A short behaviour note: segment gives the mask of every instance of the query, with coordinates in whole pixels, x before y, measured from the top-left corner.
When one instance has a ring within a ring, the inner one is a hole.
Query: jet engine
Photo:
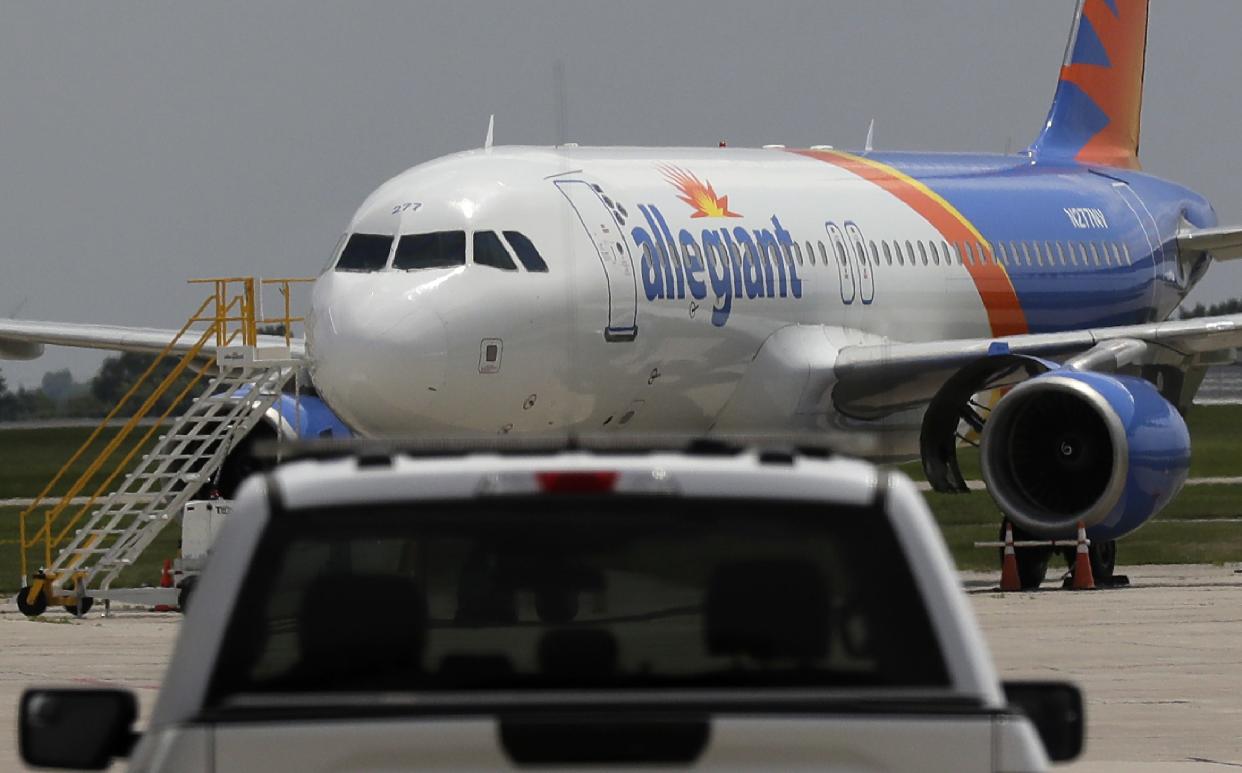
[[[204,497],[210,491],[230,499],[242,482],[250,475],[268,470],[275,464],[272,460],[255,456],[255,447],[258,442],[275,440],[288,441],[303,439],[350,437],[352,433],[317,395],[303,394],[300,398],[284,393],[254,427],[230,449],[213,481],[205,487]]]
[[[1094,540],[1114,540],[1138,528],[1158,512],[1177,494],[1186,479],[1190,457],[1189,432],[1179,412],[1148,382],[1139,378],[1058,368],[1019,384],[999,402],[984,427],[981,451],[982,472],[989,491],[1002,511],[1016,526],[1033,535],[1048,538],[1073,536],[1080,521]]]

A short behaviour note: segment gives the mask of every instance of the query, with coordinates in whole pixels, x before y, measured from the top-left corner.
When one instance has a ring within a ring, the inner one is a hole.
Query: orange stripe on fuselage
[[[793,150],[793,152],[837,166],[881,187],[896,197],[928,221],[942,236],[944,240],[956,246],[964,242],[972,242],[982,245],[988,256],[986,264],[968,262],[964,264],[976,286],[988,316],[992,335],[996,337],[1028,333],[1028,325],[1012,283],[1004,267],[997,263],[991,253],[990,245],[978,230],[950,203],[922,183],[892,167],[866,158],[835,150]]]

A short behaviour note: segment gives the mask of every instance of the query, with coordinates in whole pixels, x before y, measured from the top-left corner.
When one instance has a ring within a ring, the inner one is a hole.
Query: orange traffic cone
[[[1006,592],[1022,590],[1016,558],[1013,536],[1012,525],[1006,521],[1005,542],[1002,564],[1002,573],[1000,590]]]
[[[173,581],[171,569],[172,565],[171,560],[166,559],[163,563],[159,585],[162,588],[169,588],[173,587]],[[170,612],[175,611],[175,607],[167,604],[157,604],[153,610],[157,612]]]
[[[1083,523],[1078,524],[1076,557],[1074,567],[1072,589],[1077,590],[1090,590],[1095,588],[1091,566],[1087,540]]]

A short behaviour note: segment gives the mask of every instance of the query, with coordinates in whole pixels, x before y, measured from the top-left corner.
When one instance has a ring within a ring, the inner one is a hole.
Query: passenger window
[[[1077,244],[1077,256],[1083,266],[1087,266],[1087,257],[1086,250],[1084,244],[1081,242]]]
[[[1031,257],[1031,252],[1029,247],[1029,243],[1023,241],[1020,245],[1024,264],[1027,266],[1033,265],[1033,261]]]
[[[1113,260],[1115,265],[1120,266],[1122,262],[1121,257],[1120,251],[1116,242],[1111,245],[1111,251]]]
[[[1058,259],[1059,264],[1063,266],[1067,264],[1065,253],[1062,242],[1058,241],[1055,243]]]
[[[917,243],[922,265],[927,266],[929,262],[925,243],[920,239]]]
[[[1095,266],[1100,266],[1101,264],[1099,253],[1098,253],[1096,244],[1094,242],[1089,244],[1089,248],[1092,259]]]
[[[495,232],[491,231],[480,231],[473,234],[473,264],[488,266],[508,271],[516,271],[517,267]]]
[[[1124,259],[1126,265],[1132,265],[1132,256],[1127,244],[1123,244]]]
[[[823,266],[828,266],[830,262],[824,242],[821,241],[817,242],[820,259]]]
[[[806,249],[805,253],[810,265],[815,266],[816,264],[816,255],[812,243],[809,241],[806,242]]]
[[[885,259],[887,265],[891,266],[893,263],[893,258],[889,243],[886,241],[882,242],[882,247]]]
[[[1012,241],[1009,244],[1009,257],[1013,265],[1017,266],[1021,265],[1020,254],[1018,244]]]
[[[1043,266],[1045,257],[1049,265],[1051,265],[1053,261],[1053,251],[1051,242],[1047,241],[1043,243],[1043,251],[1037,255],[1039,261],[1039,265]]]
[[[802,253],[800,244],[794,241],[791,245],[792,252],[799,266],[804,265],[804,257]]]
[[[871,258],[871,261],[874,266],[879,266],[880,261],[879,260],[878,250],[874,241],[869,241],[868,246]]]
[[[1004,243],[997,243],[999,262],[1003,265],[1008,265],[1008,256],[1006,248]]]
[[[336,266],[336,271],[364,272],[378,271],[386,266],[394,237],[390,235],[356,233],[351,235]]]
[[[528,272],[548,272],[548,267],[538,251],[530,240],[520,232],[512,231],[504,231],[503,235],[505,239],[513,249],[519,260]]]
[[[403,235],[399,240],[394,261],[394,268],[405,270],[412,270],[461,266],[465,265],[465,231],[443,231],[418,234]]]

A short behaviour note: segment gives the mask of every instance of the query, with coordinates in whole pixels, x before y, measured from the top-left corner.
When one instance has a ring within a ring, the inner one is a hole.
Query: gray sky
[[[1000,151],[1029,144],[1046,114],[1071,21],[1074,0],[895,0],[788,2],[774,0],[355,3],[294,2],[24,3],[0,3],[0,314],[39,319],[178,327],[201,295],[183,283],[189,277],[236,274],[304,276],[317,273],[356,206],[381,181],[418,162],[481,143],[489,113],[496,113],[498,143],[550,143],[556,139],[553,62],[565,62],[568,138],[583,144],[763,144],[861,146],[869,119],[877,119],[877,148]],[[1214,200],[1223,222],[1242,223],[1242,177],[1235,145],[1242,119],[1242,48],[1236,44],[1242,9],[1237,0],[1153,0],[1141,158],[1148,171],[1192,185]],[[31,364],[0,362],[9,382],[36,383],[45,370],[69,366],[80,380],[92,374],[101,356],[60,349]],[[1242,266],[1215,266],[1191,300],[1213,301],[1242,294]]]

